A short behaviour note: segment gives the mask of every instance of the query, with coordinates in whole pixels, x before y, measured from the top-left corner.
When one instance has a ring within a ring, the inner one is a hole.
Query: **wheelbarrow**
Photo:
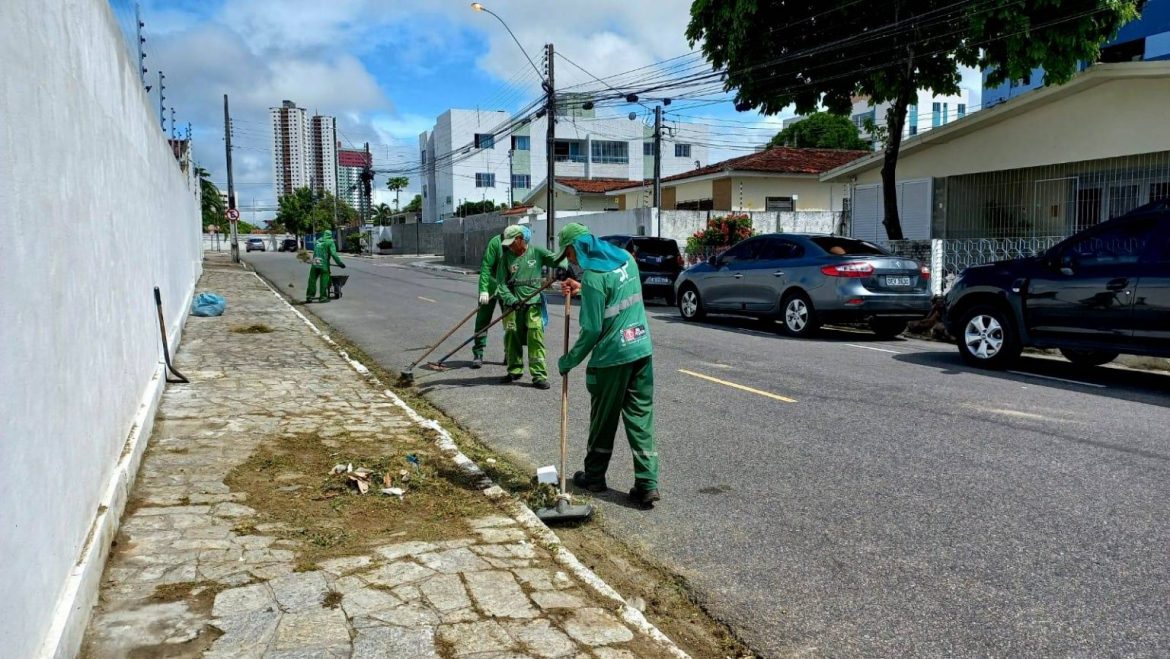
[[[342,296],[342,288],[347,283],[349,276],[347,275],[331,275],[331,284],[332,292],[331,297],[334,299],[340,299]]]

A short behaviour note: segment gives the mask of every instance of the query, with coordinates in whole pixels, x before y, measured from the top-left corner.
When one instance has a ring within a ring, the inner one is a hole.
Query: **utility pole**
[[[508,153],[509,165],[509,180],[508,195],[509,207],[513,207],[515,203],[513,196],[514,181],[513,166],[513,160],[514,150],[510,149]]]
[[[555,252],[555,130],[556,112],[555,82],[554,73],[554,45],[550,43],[546,45],[547,69],[548,77],[545,85],[547,94],[546,108],[547,128],[546,144],[547,154],[547,174],[546,185],[547,189],[546,216],[547,238],[546,245],[549,250]]]
[[[164,85],[165,76],[162,70],[158,71],[159,83],[159,93],[160,97],[159,101],[160,119],[160,124],[163,131],[165,132],[166,128],[165,109],[164,104],[165,98],[165,83]]]
[[[662,106],[658,104],[655,108],[654,145],[653,194],[653,199],[656,218],[657,216],[657,231],[656,235],[661,236],[661,173],[662,151]]]
[[[227,176],[228,198],[228,207],[230,211],[236,209],[236,201],[232,163],[231,130],[228,95],[224,93],[224,122]],[[229,220],[231,236],[231,253],[233,262],[238,263],[240,259],[238,241],[237,222]]]

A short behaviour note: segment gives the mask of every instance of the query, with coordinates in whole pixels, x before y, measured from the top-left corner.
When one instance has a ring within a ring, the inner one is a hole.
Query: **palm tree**
[[[206,169],[196,166],[196,175],[199,179],[201,196],[202,223],[204,228],[211,224],[216,224],[222,222],[226,210],[219,189],[210,179],[210,174]]]
[[[407,177],[391,177],[387,179],[387,186],[389,190],[394,191],[396,196],[395,198],[396,202],[395,207],[396,209],[400,208],[399,197],[399,193],[408,186],[410,181]]]
[[[380,203],[372,207],[374,224],[380,226],[387,226],[395,212],[386,203]]]

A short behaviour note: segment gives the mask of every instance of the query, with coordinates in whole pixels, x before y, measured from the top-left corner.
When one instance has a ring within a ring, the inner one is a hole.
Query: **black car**
[[[278,248],[278,252],[294,252],[298,251],[298,244],[296,238],[287,238],[282,240]]]
[[[1056,348],[1074,364],[1092,366],[1105,364],[1123,353],[1170,358],[1170,200],[1161,200],[1075,234],[1040,256],[971,267],[964,270],[946,296],[946,326],[957,339],[960,353],[969,364],[1000,369],[1018,357],[1023,347]]]
[[[677,242],[671,239],[645,236],[612,235],[602,237],[602,239],[630,252],[634,257],[640,273],[644,297],[662,297],[670,307],[675,305],[675,282],[683,268],[683,260]]]

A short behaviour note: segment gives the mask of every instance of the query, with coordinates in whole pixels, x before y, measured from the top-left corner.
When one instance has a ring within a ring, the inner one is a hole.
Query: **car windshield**
[[[650,256],[675,256],[679,254],[677,244],[674,240],[658,239],[652,239],[648,240],[635,240],[633,244],[639,254]]]
[[[832,236],[819,236],[808,239],[829,254],[839,255],[868,256],[889,255],[886,251],[873,243],[852,238]]]

